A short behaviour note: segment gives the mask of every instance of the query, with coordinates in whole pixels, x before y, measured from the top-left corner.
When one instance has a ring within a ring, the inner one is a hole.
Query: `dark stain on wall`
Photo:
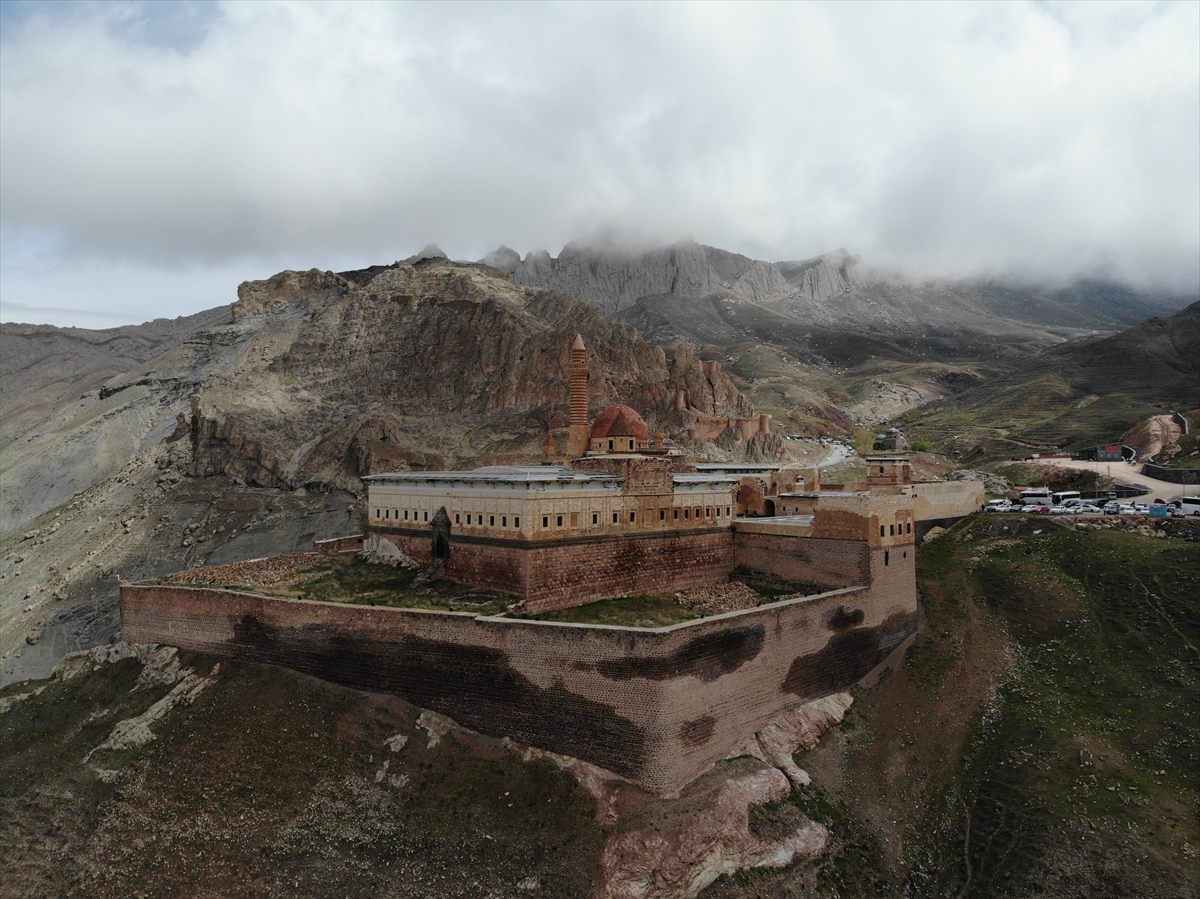
[[[858,609],[848,612],[844,606],[839,606],[834,612],[829,620],[828,625],[829,629],[834,630],[844,630],[848,628],[856,626],[862,623],[865,617],[862,609]]]
[[[735,627],[694,638],[682,647],[668,656],[656,658],[628,658],[601,661],[597,668],[606,678],[622,680],[638,677],[655,680],[664,680],[688,676],[694,676],[705,682],[711,682],[753,660],[762,650],[765,640],[765,626],[760,624],[749,627]]]
[[[714,732],[716,723],[716,719],[709,715],[706,715],[685,723],[679,727],[678,735],[681,741],[688,745],[694,746],[703,744],[709,740]]]
[[[836,633],[820,651],[795,658],[781,686],[781,692],[791,693],[806,701],[849,688],[864,677],[917,630],[917,618],[915,614],[895,614],[875,628],[853,628]]]
[[[567,755],[585,758],[629,778],[638,778],[648,756],[644,733],[612,708],[556,686],[543,690],[512,668],[504,652],[489,648],[404,636],[392,642],[314,624],[297,629],[277,628],[250,614],[231,621],[235,636],[228,649],[241,658],[288,667],[332,682],[359,689],[389,693],[451,717],[463,725],[492,736],[504,736]]]

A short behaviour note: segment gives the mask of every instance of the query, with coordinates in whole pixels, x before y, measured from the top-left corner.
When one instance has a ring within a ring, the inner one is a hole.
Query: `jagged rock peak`
[[[419,252],[403,260],[399,260],[401,265],[414,265],[426,259],[434,259],[438,258],[445,259],[449,258],[446,253],[442,251],[436,243],[431,243]]]
[[[574,241],[566,245],[556,259],[544,250],[531,251],[524,259],[504,245],[480,261],[511,275],[515,283],[565,292],[602,308],[608,314],[614,314],[644,296],[667,295],[699,297],[725,290],[754,303],[775,300],[790,294],[793,290],[774,265],[687,240],[665,247],[642,249],[622,245],[611,239],[596,241]]]
[[[793,288],[807,298],[821,300],[868,285],[866,273],[859,256],[852,254],[840,247],[836,252],[826,253],[803,261],[788,261],[776,263],[776,268]]]

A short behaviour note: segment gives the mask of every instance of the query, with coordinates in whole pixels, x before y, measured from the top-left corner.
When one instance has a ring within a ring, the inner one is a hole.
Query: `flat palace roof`
[[[780,466],[767,464],[707,463],[695,463],[694,467],[701,472],[716,472],[749,474],[774,472],[780,470]]]
[[[618,482],[622,479],[618,476],[601,472],[578,471],[562,466],[490,466],[477,469],[461,471],[426,471],[386,473],[363,477],[364,481],[381,483],[424,482],[443,482],[466,481],[492,483],[559,483]]]

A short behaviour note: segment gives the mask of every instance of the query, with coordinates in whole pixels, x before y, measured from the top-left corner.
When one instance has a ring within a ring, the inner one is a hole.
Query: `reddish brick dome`
[[[594,440],[612,437],[632,437],[643,442],[648,441],[649,437],[648,427],[640,415],[628,405],[616,404],[604,410],[593,423],[590,437]]]

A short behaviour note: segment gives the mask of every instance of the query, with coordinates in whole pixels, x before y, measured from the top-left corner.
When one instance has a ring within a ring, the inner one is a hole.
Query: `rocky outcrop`
[[[868,285],[868,278],[862,269],[860,257],[849,254],[844,248],[803,261],[781,262],[777,264],[780,275],[802,296],[811,300],[828,300],[837,296]]]
[[[349,283],[342,277],[331,272],[323,272],[315,268],[304,272],[284,271],[266,280],[242,282],[237,289],[238,300],[233,307],[234,319],[263,312],[301,298],[327,300],[343,295],[349,290]]]
[[[656,814],[641,827],[632,822],[609,840],[603,853],[604,882],[599,893],[607,899],[692,899],[720,876],[753,867],[783,867],[800,860],[816,858],[824,849],[829,835],[825,827],[807,820],[798,822],[792,831],[777,839],[764,838],[750,828],[750,809],[786,796],[792,791],[787,778],[778,770],[746,757],[729,763],[692,783],[676,801],[650,806]]]
[[[666,294],[701,298],[722,289],[751,302],[771,301],[786,296],[791,290],[776,266],[686,240],[669,247],[642,251],[607,244],[569,243],[555,259],[544,251],[532,251],[523,259],[514,251],[503,245],[480,261],[512,276],[515,283],[561,291],[597,306],[610,315],[630,306],[641,297]]]
[[[357,489],[359,476],[380,471],[443,468],[489,456],[515,461],[533,460],[547,429],[565,425],[568,353],[575,333],[582,333],[589,349],[591,412],[620,401],[639,409],[653,430],[679,437],[692,416],[746,417],[754,412],[717,363],[700,361],[695,347],[684,343],[668,354],[640,340],[633,328],[608,321],[596,308],[561,294],[514,285],[500,269],[480,264],[459,264],[436,258],[353,273],[353,279],[321,272],[287,272],[241,286],[238,317],[265,316],[245,342],[229,376],[209,378],[203,391],[191,397],[191,416],[177,423],[176,436],[192,445],[186,471],[197,478],[222,473],[240,483],[279,488],[313,484]]]

